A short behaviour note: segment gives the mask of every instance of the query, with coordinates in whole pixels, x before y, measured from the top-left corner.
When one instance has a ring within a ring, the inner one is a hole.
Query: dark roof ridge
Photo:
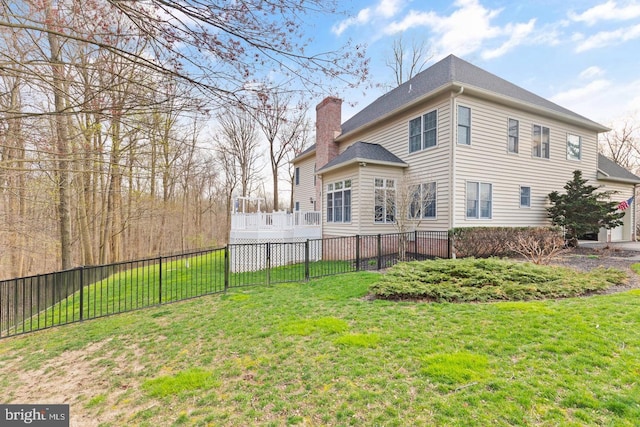
[[[344,135],[375,121],[429,94],[451,85],[457,84],[514,100],[519,103],[528,105],[576,120],[604,131],[604,126],[561,106],[462,59],[450,54],[400,85],[379,97],[342,124],[342,134]]]

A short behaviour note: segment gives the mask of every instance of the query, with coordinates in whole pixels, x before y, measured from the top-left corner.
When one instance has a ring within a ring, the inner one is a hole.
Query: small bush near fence
[[[535,263],[543,263],[548,261],[549,257],[557,254],[562,247],[558,248],[558,238],[562,239],[557,229],[548,227],[460,227],[450,231],[453,246],[457,257],[473,257],[477,258],[500,257],[507,257],[517,255],[521,255]]]

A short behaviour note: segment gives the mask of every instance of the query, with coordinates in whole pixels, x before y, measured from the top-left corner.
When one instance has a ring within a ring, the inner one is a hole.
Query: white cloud
[[[357,15],[346,19],[339,22],[332,27],[332,32],[339,36],[350,27],[366,25],[379,18],[388,19],[393,18],[400,10],[404,0],[380,0],[376,6],[365,8],[360,10]]]
[[[640,95],[631,98],[628,94],[640,94],[640,80],[614,83],[605,79],[599,79],[588,83],[581,87],[574,88],[557,94],[551,97],[550,100],[588,118],[605,125],[621,117],[626,117],[631,111],[640,111]]]
[[[481,5],[478,0],[459,0],[454,3],[456,10],[450,15],[440,15],[432,11],[421,11],[411,10],[400,20],[392,22],[385,28],[385,33],[390,35],[404,32],[410,29],[418,27],[428,27],[432,33],[431,43],[436,57],[443,56],[452,53],[462,56],[481,50],[484,44],[490,40],[500,40],[505,39],[497,48],[485,50],[482,55],[485,59],[494,58],[502,55],[528,40],[534,29],[536,20],[532,19],[525,23],[509,23],[502,27],[493,24],[492,21],[501,13],[502,9],[488,9]]]
[[[397,14],[400,10],[402,6],[402,0],[381,0],[379,4],[376,6],[375,10],[376,14],[385,18],[391,18]]]
[[[482,54],[483,59],[490,59],[502,56],[525,41],[530,35],[534,29],[536,19],[531,19],[528,23],[524,24],[507,25],[503,32],[511,37],[499,47],[491,50],[485,50]]]
[[[371,15],[371,9],[366,8],[359,11],[357,15],[344,20],[336,24],[332,28],[332,32],[339,36],[350,27],[356,25],[363,25],[369,22]]]
[[[581,39],[576,48],[576,52],[580,53],[592,49],[605,47],[611,45],[618,44],[638,38],[640,38],[640,24],[611,31],[605,31],[599,32],[591,36]]]
[[[588,9],[582,13],[578,14],[574,12],[569,12],[569,18],[576,22],[583,22],[589,25],[594,25],[600,21],[613,20],[621,21],[633,19],[640,16],[640,4],[636,1],[631,1],[627,2],[623,5],[619,6],[615,0],[609,0],[608,1]]]
[[[603,70],[599,67],[595,66],[591,66],[584,70],[579,74],[579,78],[583,80],[589,80],[604,75],[604,70]]]
[[[601,92],[611,86],[611,82],[604,79],[599,79],[591,82],[582,87],[571,89],[557,94],[552,97],[551,100],[561,105],[571,104],[575,104],[576,102],[580,102],[589,97]]]

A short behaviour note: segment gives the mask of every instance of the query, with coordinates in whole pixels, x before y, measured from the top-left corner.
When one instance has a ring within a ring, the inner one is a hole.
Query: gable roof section
[[[342,126],[342,136],[399,111],[417,102],[446,90],[457,90],[461,87],[470,92],[518,104],[523,107],[562,117],[566,120],[574,121],[599,132],[603,132],[609,129],[569,110],[490,73],[455,56],[450,55],[379,98],[348,120]]]
[[[636,175],[619,165],[602,154],[598,154],[598,179],[614,181],[632,184],[640,184],[640,178]]]
[[[359,141],[349,146],[341,153],[317,171],[319,173],[325,172],[354,163],[358,163],[362,162],[376,164],[388,165],[400,167],[408,167],[408,164],[382,146],[381,145]]]
[[[309,147],[296,156],[293,160],[294,163],[306,157],[310,154],[315,152],[316,148],[316,144],[314,143]]]

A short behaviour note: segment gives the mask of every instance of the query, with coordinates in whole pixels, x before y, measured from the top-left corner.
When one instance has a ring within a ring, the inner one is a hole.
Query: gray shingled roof
[[[494,75],[455,56],[450,55],[417,75],[408,81],[382,96],[345,122],[342,126],[342,135],[347,134],[384,116],[428,94],[451,85],[458,85],[472,87],[507,97],[540,108],[564,115],[604,130],[603,126]]]
[[[337,156],[317,171],[319,173],[327,170],[339,165],[355,162],[367,162],[377,163],[396,164],[402,167],[407,165],[405,162],[395,155],[390,152],[385,148],[378,144],[369,143],[360,141],[355,143],[350,146],[343,152]]]
[[[598,158],[598,169],[601,174],[605,176],[600,178],[603,178],[625,182],[640,184],[640,177],[634,174],[603,155],[599,153]]]

